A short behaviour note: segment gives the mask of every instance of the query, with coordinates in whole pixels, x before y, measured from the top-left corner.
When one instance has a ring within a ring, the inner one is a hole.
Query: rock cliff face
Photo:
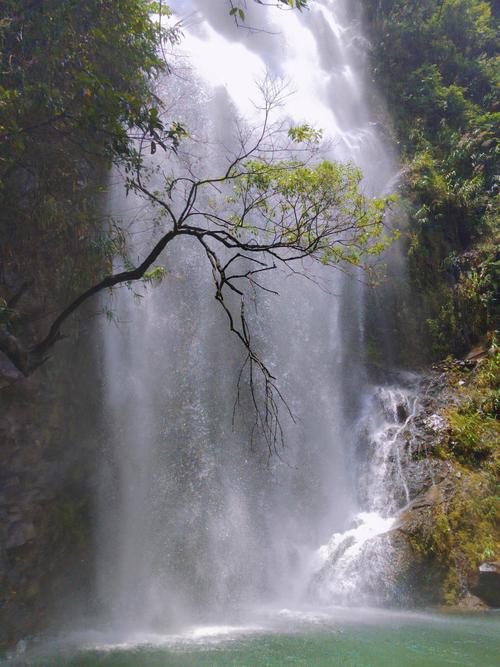
[[[498,382],[499,354],[480,354],[478,358],[443,363],[424,375],[410,401],[406,392],[379,391],[375,400],[391,397],[390,426],[380,431],[375,447],[388,446],[381,458],[374,457],[374,466],[386,468],[379,482],[391,485],[388,513],[395,518],[375,536],[364,541],[350,570],[344,563],[341,578],[355,571],[354,583],[367,599],[391,606],[457,605],[468,609],[500,606],[500,577],[498,559],[498,509],[493,490],[498,473]],[[88,330],[78,344],[74,341],[55,363],[32,377],[0,390],[2,459],[0,471],[0,644],[7,645],[47,627],[51,620],[60,621],[61,614],[81,612],[88,605],[94,548],[91,539],[91,519],[96,448],[95,431],[90,438],[86,426],[99,411],[98,365],[93,360],[93,345]],[[313,587],[324,590],[357,537],[352,533],[335,548],[335,556],[317,575]]]
[[[386,378],[385,383],[375,386],[366,424],[362,421],[359,452],[360,506],[365,510],[357,516],[355,526],[343,533],[337,533],[318,553],[324,563],[314,576],[311,586],[311,595],[331,603],[396,605],[406,607],[437,605],[481,608],[500,605],[500,579],[498,575],[498,509],[495,487],[498,475],[500,433],[498,415],[499,353],[492,350],[489,355],[483,350],[477,358],[451,361],[438,365],[418,378],[407,374]]]
[[[45,627],[57,615],[56,602],[82,591],[89,570],[91,489],[94,444],[85,430],[96,411],[99,401],[98,376],[93,337],[96,302],[86,312],[84,308],[65,325],[66,341],[62,341],[50,352],[51,358],[26,379],[0,352],[0,647]],[[54,318],[80,292],[106,270],[107,261],[99,242],[103,232],[99,188],[105,181],[104,166],[80,165],[77,155],[68,156],[79,167],[66,172],[57,161],[51,164],[45,152],[40,163],[34,154],[33,174],[42,171],[52,184],[47,192],[42,186],[45,182],[41,176],[24,183],[22,168],[15,168],[3,187],[0,232],[0,328],[13,335],[28,349],[45,337]],[[41,137],[35,149],[44,149]]]
[[[0,439],[2,451],[0,475],[0,648],[47,627],[63,610],[57,607],[62,603],[65,607],[85,604],[91,561],[90,522],[94,453],[94,444],[85,434],[85,421],[96,408],[97,395],[89,345],[82,340],[79,345],[73,341],[66,351],[62,350],[59,358],[30,378],[21,380],[0,390]]]
[[[410,501],[399,513],[395,524],[390,531],[375,538],[386,555],[385,576],[376,583],[386,603],[408,606],[421,605],[456,605],[468,608],[500,605],[500,578],[495,560],[498,556],[498,508],[494,494],[495,482],[498,476],[498,442],[499,426],[489,393],[498,381],[498,351],[475,359],[459,360],[438,365],[425,377],[420,388],[419,409],[409,422],[406,433],[402,434],[406,456],[403,473],[407,481]],[[471,419],[472,424],[465,428],[458,416]]]

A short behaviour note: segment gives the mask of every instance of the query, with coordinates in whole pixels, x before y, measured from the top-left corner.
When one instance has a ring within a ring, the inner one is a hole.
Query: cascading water
[[[392,512],[380,513],[387,477],[383,471],[400,418],[378,418],[395,395],[387,389],[381,405],[372,397],[364,362],[364,287],[338,273],[324,278],[332,295],[297,277],[280,283],[280,297],[261,298],[251,322],[263,354],[280,381],[280,386],[297,418],[297,425],[285,423],[287,447],[282,460],[270,459],[260,446],[251,447],[247,415],[237,415],[236,429],[232,427],[232,406],[242,351],[215,303],[207,260],[186,240],[165,254],[167,276],[162,285],[135,296],[123,291],[115,303],[119,326],[108,325],[104,332],[105,418],[108,439],[102,464],[98,568],[99,594],[115,627],[148,629],[222,617],[258,605],[293,605],[305,591],[319,588],[308,584],[315,551],[335,531],[347,530],[361,509],[378,514],[381,530],[390,527]],[[395,174],[394,160],[378,136],[367,101],[363,40],[359,20],[348,0],[318,0],[303,14],[248,6],[246,24],[262,28],[257,32],[236,28],[224,4],[187,0],[172,4],[179,17],[187,17],[181,49],[191,72],[183,78],[181,66],[165,83],[164,95],[175,102],[171,114],[188,125],[195,142],[202,139],[222,161],[235,115],[251,116],[254,85],[266,72],[291,81],[294,92],[284,103],[283,115],[319,127],[333,140],[332,158],[353,161],[364,171],[366,191],[380,194]],[[142,256],[153,216],[141,203],[114,190],[109,208],[134,230],[131,253]],[[363,541],[354,528],[322,549],[326,558],[341,547],[337,562],[344,560],[322,588],[340,590],[350,574],[345,539]],[[355,456],[361,423],[371,432],[374,454],[358,484]],[[410,411],[411,400],[405,395],[402,400]]]
[[[342,533],[336,533],[317,552],[317,571],[313,578],[310,589],[313,596],[328,603],[334,602],[347,604],[374,603],[383,601],[379,580],[388,564],[386,543],[374,539],[390,530],[396,523],[398,514],[411,500],[405,472],[409,468],[407,440],[412,436],[413,422],[419,408],[417,397],[418,379],[414,376],[406,375],[398,386],[375,386],[366,396],[365,404],[358,426],[358,442],[362,444],[362,461],[358,468],[360,477],[360,504],[364,509],[354,517],[353,527]]]

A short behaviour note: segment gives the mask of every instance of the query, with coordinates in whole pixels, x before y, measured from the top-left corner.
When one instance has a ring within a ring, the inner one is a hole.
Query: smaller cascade
[[[361,506],[384,517],[393,516],[410,501],[409,483],[405,473],[409,462],[408,458],[410,450],[407,445],[413,436],[413,423],[419,408],[418,397],[418,380],[415,375],[405,374],[398,386],[375,386],[369,394],[361,418],[358,438],[360,450],[360,460],[364,462],[358,468],[360,499]]]
[[[320,547],[316,552],[315,569],[309,587],[309,596],[324,604],[379,604],[391,597],[386,589],[391,579],[387,575],[391,560],[386,541],[380,538],[395,526],[399,512],[411,501],[411,493],[405,473],[408,467],[410,452],[408,444],[412,439],[413,422],[419,410],[417,395],[418,379],[412,375],[405,375],[400,386],[375,386],[368,395],[358,427],[360,458],[364,463],[358,467],[358,481],[361,511],[354,517],[351,527],[346,531],[333,534],[328,543]]]
[[[342,533],[335,533],[327,544],[320,547],[317,552],[317,561],[319,568],[313,579],[309,592],[322,603],[329,604],[333,603],[350,605],[366,601],[371,597],[369,587],[373,569],[380,570],[382,564],[383,556],[379,549],[371,548],[370,543],[374,538],[390,530],[396,521],[394,517],[385,518],[376,512],[360,512],[354,519],[354,527]]]

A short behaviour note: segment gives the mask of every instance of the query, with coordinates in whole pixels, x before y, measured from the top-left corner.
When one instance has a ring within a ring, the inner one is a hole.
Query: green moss
[[[457,604],[465,592],[475,585],[479,563],[489,560],[496,560],[500,552],[499,544],[500,506],[497,488],[500,468],[500,424],[498,408],[500,381],[500,352],[493,341],[491,352],[474,365],[456,361],[450,358],[440,364],[440,370],[444,372],[448,387],[455,400],[453,406],[443,410],[442,415],[448,422],[448,431],[432,451],[432,455],[448,461],[452,467],[452,471],[443,488],[441,501],[431,509],[432,515],[419,526],[419,532],[411,537],[412,548],[422,561],[428,561],[430,570],[436,573],[440,602],[449,605]]]
[[[493,453],[500,436],[500,424],[496,419],[483,415],[476,410],[470,411],[466,408],[460,408],[449,413],[448,418],[452,433],[452,437],[450,441],[450,447],[457,458],[464,463],[473,464],[480,464],[488,459]]]
[[[498,498],[492,494],[492,485],[485,472],[463,474],[457,480],[458,487],[447,501],[433,507],[431,521],[423,523],[419,532],[411,536],[410,541],[413,549],[420,559],[430,563],[430,570],[437,573],[438,597],[440,602],[449,605],[457,604],[463,595],[474,583],[478,565],[486,559],[494,558],[498,552]]]
[[[454,498],[450,506],[448,514],[450,526],[453,533],[453,548],[462,559],[462,568],[468,576],[473,575],[479,565],[484,559],[486,554],[496,554],[498,545],[498,500],[493,493],[492,485],[483,473],[477,473],[468,478],[461,490]]]
[[[487,389],[500,390],[500,352],[498,348],[496,348],[493,354],[488,358],[478,367],[476,383],[478,389]]]
[[[445,604],[450,605],[455,605],[459,602],[461,595],[461,587],[460,578],[456,569],[457,568],[450,568],[444,580],[442,588],[442,597]]]
[[[500,353],[497,348],[494,353],[479,362],[473,372],[464,372],[455,368],[448,373],[449,386],[454,389],[459,400],[459,404],[444,411],[443,415],[449,424],[449,438],[439,444],[439,457],[453,460],[472,469],[481,468],[494,475],[498,470],[500,458],[500,424],[499,415],[500,393]]]

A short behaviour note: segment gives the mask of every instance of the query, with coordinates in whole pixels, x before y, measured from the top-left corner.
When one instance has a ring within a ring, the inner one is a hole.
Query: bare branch
[[[237,336],[246,354],[238,376],[234,410],[240,403],[244,381],[256,417],[251,433],[261,432],[270,454],[278,454],[285,440],[280,416],[283,407],[293,421],[293,415],[270,368],[259,354],[246,313],[246,285],[255,297],[259,291],[277,296],[278,291],[266,283],[265,276],[278,268],[290,274],[302,275],[316,283],[317,279],[304,268],[306,260],[345,271],[348,266],[362,266],[361,257],[378,255],[384,247],[386,230],[383,221],[385,201],[368,201],[359,190],[361,175],[354,167],[318,159],[316,142],[321,133],[306,125],[287,130],[282,120],[276,123],[271,118],[285,96],[284,89],[268,78],[259,88],[264,102],[255,105],[262,115],[261,125],[248,130],[238,125],[238,146],[216,176],[196,176],[196,169],[178,159],[178,171],[173,177],[166,177],[163,190],[152,189],[152,178],[162,170],[147,170],[139,158],[134,178],[128,175],[127,186],[165,215],[169,223],[159,240],[152,239],[152,249],[135,268],[108,275],[75,298],[54,320],[45,338],[27,350],[6,325],[0,331],[0,348],[20,371],[27,375],[47,359],[48,352],[62,337],[61,329],[71,315],[96,294],[124,283],[129,284],[142,279],[170,242],[178,236],[193,237],[202,247],[211,267],[216,299],[226,314],[230,331]],[[201,170],[205,168],[199,155],[195,160]],[[301,137],[302,144],[297,148],[295,137]]]

